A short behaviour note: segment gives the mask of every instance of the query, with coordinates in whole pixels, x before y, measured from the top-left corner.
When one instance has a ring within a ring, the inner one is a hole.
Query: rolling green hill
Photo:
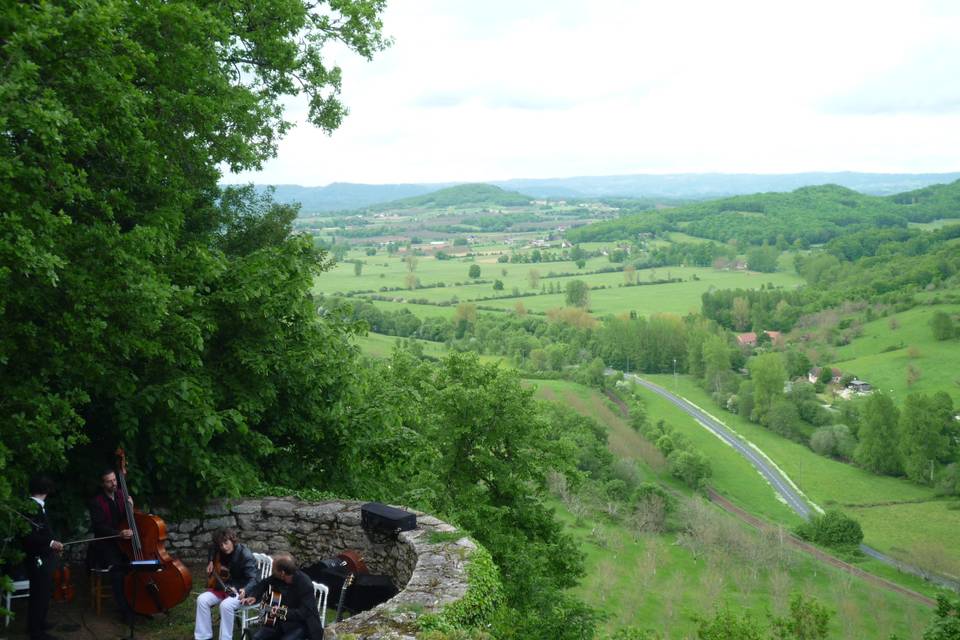
[[[467,207],[474,206],[499,206],[503,207],[527,205],[531,201],[530,197],[514,191],[507,191],[498,187],[487,184],[464,184],[435,191],[422,195],[405,198],[382,204],[372,208],[379,211],[394,209],[429,208]]]

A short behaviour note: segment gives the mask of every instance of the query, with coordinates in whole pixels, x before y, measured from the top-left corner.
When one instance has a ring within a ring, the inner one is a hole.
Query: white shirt
[[[45,515],[45,500],[39,498],[35,496],[31,496],[31,499],[38,503],[40,505],[43,512]],[[50,546],[52,549],[53,545],[53,541],[50,542]]]

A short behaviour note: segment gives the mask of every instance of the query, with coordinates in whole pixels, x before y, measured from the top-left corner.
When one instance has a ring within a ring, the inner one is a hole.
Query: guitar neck
[[[350,573],[344,582],[339,596],[335,619],[337,623],[342,620],[342,613],[345,601],[346,594],[354,578],[354,574]]]

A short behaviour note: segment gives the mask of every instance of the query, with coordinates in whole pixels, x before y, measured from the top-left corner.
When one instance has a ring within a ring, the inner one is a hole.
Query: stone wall
[[[167,550],[186,562],[205,563],[212,532],[221,527],[237,528],[242,542],[254,551],[265,553],[291,552],[301,565],[308,565],[325,558],[330,558],[347,549],[359,550],[372,574],[389,574],[400,591],[394,598],[369,611],[363,612],[328,627],[325,636],[328,640],[347,637],[378,639],[414,638],[415,620],[421,614],[438,612],[445,606],[462,598],[467,590],[466,565],[475,546],[468,538],[446,535],[440,540],[431,534],[456,532],[454,527],[428,515],[417,512],[418,529],[401,533],[395,541],[369,536],[360,526],[362,503],[350,501],[304,502],[291,498],[274,497],[210,504],[203,518],[168,524]]]

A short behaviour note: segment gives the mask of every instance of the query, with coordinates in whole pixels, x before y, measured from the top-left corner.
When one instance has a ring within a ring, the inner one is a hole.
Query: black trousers
[[[30,582],[30,590],[28,600],[27,624],[28,632],[31,638],[43,638],[46,634],[46,620],[53,592],[53,574],[56,568],[57,560],[51,555],[41,559],[43,563],[38,567],[36,557],[28,556],[25,562],[28,578]]]
[[[301,640],[309,637],[308,636],[306,625],[302,624],[289,624],[281,623],[276,627],[261,627],[254,636],[254,640]]]

